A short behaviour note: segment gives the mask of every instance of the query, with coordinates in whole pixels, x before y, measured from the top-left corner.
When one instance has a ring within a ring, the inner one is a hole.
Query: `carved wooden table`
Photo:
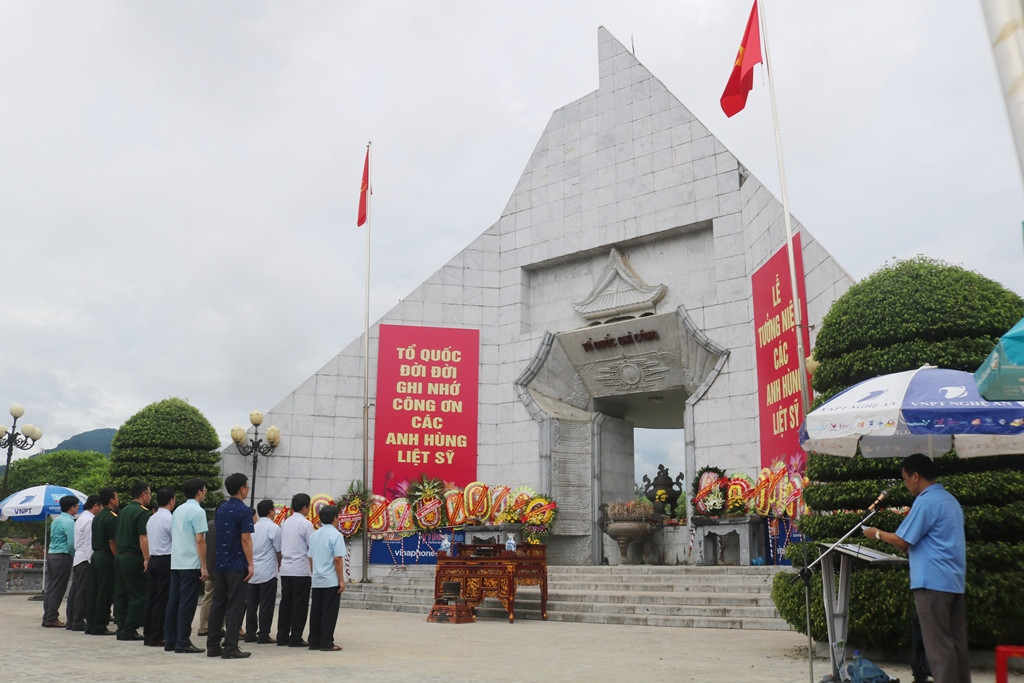
[[[547,583],[546,546],[537,544],[524,544],[511,551],[498,544],[470,545],[459,544],[453,556],[438,552],[435,579],[435,604],[427,621],[453,621],[459,624],[457,606],[461,602],[474,608],[486,597],[495,597],[501,602],[508,615],[509,623],[514,623],[514,611],[517,585],[535,585],[541,588],[541,618],[547,620]],[[459,586],[459,598],[453,598],[451,587],[456,582]]]

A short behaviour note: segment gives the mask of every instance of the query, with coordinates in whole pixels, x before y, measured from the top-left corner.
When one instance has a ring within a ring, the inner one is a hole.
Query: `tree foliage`
[[[812,378],[818,404],[847,387],[874,376],[918,368],[925,363],[973,372],[984,360],[999,338],[1024,315],[1024,299],[977,273],[920,256],[887,265],[856,285],[836,301],[824,319],[812,355],[821,364]],[[967,541],[967,607],[970,647],[989,650],[998,642],[1022,642],[1024,629],[1018,614],[1024,594],[1024,455],[960,460],[953,451],[936,458],[940,481],[962,503]],[[895,531],[906,515],[912,498],[900,481],[900,459],[868,459],[809,454],[804,499],[811,513],[801,521],[801,532],[819,541],[834,542],[863,517],[864,511],[883,487],[890,490],[890,498],[869,523],[887,531]],[[851,578],[848,643],[888,650],[908,646],[913,605],[906,568],[855,570]],[[773,585],[773,598],[780,613],[795,629],[806,633],[803,583],[779,574]],[[820,572],[812,577],[812,635],[826,640]],[[787,556],[798,566],[817,557],[817,545],[807,542],[787,547]],[[898,552],[886,544],[856,536],[848,540],[891,553]]]
[[[199,410],[178,398],[169,398],[146,406],[122,425],[113,439],[111,457],[111,476],[112,484],[123,500],[127,501],[129,488],[137,480],[145,481],[154,491],[161,486],[173,486],[181,499],[181,484],[189,478],[203,478],[209,491],[205,504],[213,507],[223,495],[217,492],[222,486],[220,475],[220,443],[215,430]]]
[[[55,450],[34,457],[21,459],[12,462],[8,485],[9,491],[14,492],[37,485],[50,484],[69,487],[87,494],[96,493],[100,487],[105,485],[109,478],[109,461],[106,455],[92,451]]]

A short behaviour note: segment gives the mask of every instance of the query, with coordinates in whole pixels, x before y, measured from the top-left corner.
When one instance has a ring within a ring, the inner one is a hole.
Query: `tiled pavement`
[[[22,683],[68,680],[147,681],[207,680],[217,682],[263,680],[275,681],[360,680],[377,682],[488,681],[669,681],[793,683],[810,680],[806,658],[806,638],[795,632],[608,625],[520,620],[513,625],[502,619],[481,619],[474,624],[427,624],[425,615],[342,608],[335,638],[344,651],[332,653],[265,645],[242,645],[254,654],[246,660],[230,660],[164,652],[162,648],[40,627],[41,603],[19,595],[0,595],[0,680]],[[908,666],[882,663],[884,670],[906,683],[912,680]],[[815,659],[814,682],[829,670],[825,659]],[[992,670],[975,670],[975,682],[994,680]],[[1016,683],[1024,683],[1024,675],[1010,677]],[[201,647],[203,638],[193,638]]]

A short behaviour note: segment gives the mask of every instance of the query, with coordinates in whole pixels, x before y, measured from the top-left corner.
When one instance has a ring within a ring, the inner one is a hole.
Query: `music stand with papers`
[[[854,560],[865,562],[871,567],[909,564],[906,558],[854,544],[837,543],[833,545],[818,543],[825,553],[819,558],[822,566],[822,583],[831,661],[834,681],[849,680],[841,677],[843,673],[842,668],[845,661],[847,636],[849,620],[849,594],[851,567]],[[834,553],[838,554],[840,559],[838,585],[836,581],[834,559]]]

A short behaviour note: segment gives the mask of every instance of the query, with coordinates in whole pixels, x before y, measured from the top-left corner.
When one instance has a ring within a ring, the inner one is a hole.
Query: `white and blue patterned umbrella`
[[[86,496],[77,490],[57,485],[46,484],[27,488],[12,494],[0,502],[0,521],[30,522],[44,520],[47,515],[59,515],[61,511],[59,503],[61,497],[68,495],[74,495],[79,498],[80,506],[86,502]]]
[[[955,448],[959,458],[1024,453],[1024,401],[987,401],[979,395],[974,377],[971,373],[925,365],[921,369],[879,376],[860,383],[842,392],[809,413],[801,427],[801,446],[808,451],[850,457],[856,454],[858,446],[865,457],[901,457],[918,452],[936,456]]]

